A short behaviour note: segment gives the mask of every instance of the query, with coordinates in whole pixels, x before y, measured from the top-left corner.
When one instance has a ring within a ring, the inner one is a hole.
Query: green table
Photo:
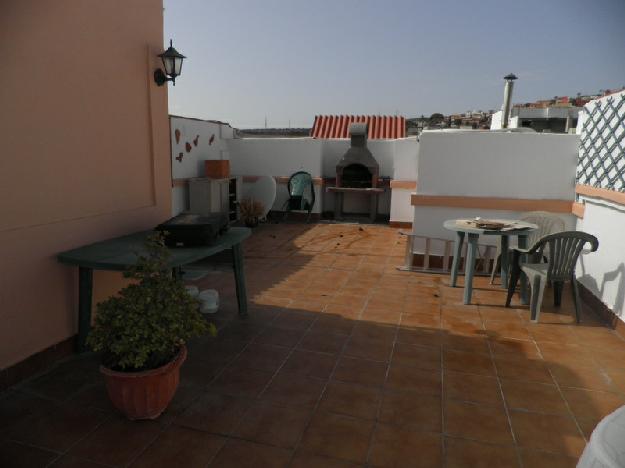
[[[79,306],[77,350],[81,352],[85,350],[85,343],[91,324],[91,318],[93,283],[93,270],[123,271],[136,264],[137,258],[145,253],[144,240],[154,231],[143,231],[95,243],[61,253],[57,256],[59,262],[79,267]],[[211,256],[228,249],[232,250],[232,261],[235,277],[239,316],[247,316],[247,297],[244,272],[242,242],[251,235],[251,229],[242,227],[232,227],[217,239],[215,243],[209,246],[169,248],[171,254],[168,264],[174,272],[182,266]]]
[[[472,296],[472,286],[477,250],[477,242],[480,235],[495,236],[501,236],[501,276],[502,288],[507,288],[508,270],[508,249],[510,236],[517,236],[519,247],[526,248],[528,235],[531,231],[538,229],[538,225],[518,220],[500,220],[515,225],[516,229],[498,230],[481,229],[470,225],[466,220],[448,220],[444,222],[444,228],[455,232],[456,234],[450,284],[452,288],[456,286],[462,248],[465,235],[467,235],[467,253],[465,261],[465,282],[463,300],[463,304],[470,304]],[[521,278],[521,296],[525,299],[526,293],[525,278]]]

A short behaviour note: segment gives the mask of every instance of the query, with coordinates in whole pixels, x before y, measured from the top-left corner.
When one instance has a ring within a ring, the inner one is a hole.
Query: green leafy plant
[[[157,368],[172,360],[187,339],[206,333],[216,334],[215,326],[206,322],[200,313],[198,301],[187,293],[183,283],[171,275],[171,270],[168,266],[169,251],[164,244],[164,233],[155,233],[146,240],[146,255],[139,256],[136,265],[124,273],[125,277],[135,279],[133,283],[122,289],[119,293],[98,304],[94,327],[88,337],[87,342],[94,351],[102,352],[104,365],[113,370],[133,372]]]

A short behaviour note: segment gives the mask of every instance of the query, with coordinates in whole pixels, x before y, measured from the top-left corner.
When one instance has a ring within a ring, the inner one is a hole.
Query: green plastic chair
[[[565,223],[560,217],[551,213],[543,211],[533,211],[524,213],[520,218],[520,220],[537,225],[538,229],[530,232],[527,241],[527,245],[534,245],[540,239],[547,235],[565,231]],[[495,259],[495,263],[492,270],[489,284],[493,284],[496,274],[501,272],[501,240],[499,237]]]
[[[565,281],[571,281],[577,323],[579,323],[581,306],[578,287],[575,277],[575,269],[578,258],[585,244],[590,243],[592,252],[596,251],[599,245],[597,238],[590,234],[579,231],[567,231],[545,236],[537,242],[529,249],[514,249],[511,276],[505,306],[509,306],[521,273],[526,273],[531,290],[530,308],[532,321],[537,322],[539,318],[541,305],[546,284],[550,282],[554,284],[554,306],[560,306],[563,286]],[[548,263],[540,263],[545,255]],[[522,261],[522,256],[526,256],[529,261]]]
[[[299,171],[290,176],[287,186],[289,197],[285,204],[285,213],[284,218],[285,221],[290,211],[308,211],[307,223],[310,219],[311,214],[315,201],[315,193],[312,176],[307,172],[303,171]]]

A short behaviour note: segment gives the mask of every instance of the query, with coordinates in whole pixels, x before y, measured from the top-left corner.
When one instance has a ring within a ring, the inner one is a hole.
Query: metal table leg
[[[463,243],[465,233],[460,231],[456,231],[456,236],[454,248],[454,256],[452,262],[451,279],[450,283],[452,287],[456,287],[459,266]]]
[[[233,245],[232,250],[233,267],[234,271],[239,315],[246,318],[248,314],[247,309],[247,296],[244,269],[244,259],[242,245],[241,243]]]
[[[76,345],[77,352],[84,352],[86,349],[86,339],[90,330],[91,320],[92,299],[93,289],[93,271],[91,268],[79,267],[79,298],[78,335]]]
[[[522,271],[520,274],[520,296],[521,304],[525,305],[529,303],[528,292],[528,283],[526,275]],[[528,241],[528,236],[524,234],[518,234],[518,244],[519,248],[526,249]],[[521,255],[520,260],[522,262],[527,262],[527,255]]]
[[[509,236],[505,235],[501,235],[501,253],[500,257],[501,273],[501,287],[507,290],[510,269],[509,266]]]
[[[478,234],[469,233],[467,243],[468,241],[467,256],[465,263],[465,275],[464,298],[464,304],[470,304],[472,295],[472,284],[474,273],[477,247],[477,243],[479,236]]]

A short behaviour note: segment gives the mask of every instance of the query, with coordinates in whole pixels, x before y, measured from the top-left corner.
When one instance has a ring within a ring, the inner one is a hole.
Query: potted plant
[[[94,326],[87,341],[93,350],[102,353],[101,373],[105,376],[107,390],[112,403],[131,420],[157,418],[166,408],[175,394],[179,379],[179,370],[187,355],[185,341],[192,337],[208,332],[215,334],[215,327],[204,320],[198,309],[199,302],[187,293],[182,282],[171,275],[171,270],[167,264],[169,252],[164,243],[164,233],[156,233],[148,237],[146,244],[146,254],[139,257],[136,265],[124,273],[125,277],[135,280],[116,295],[98,304]]]
[[[262,215],[264,211],[264,207],[262,203],[253,199],[249,197],[246,197],[241,200],[239,204],[241,216],[246,226],[251,227],[255,227],[258,225],[259,219]]]

